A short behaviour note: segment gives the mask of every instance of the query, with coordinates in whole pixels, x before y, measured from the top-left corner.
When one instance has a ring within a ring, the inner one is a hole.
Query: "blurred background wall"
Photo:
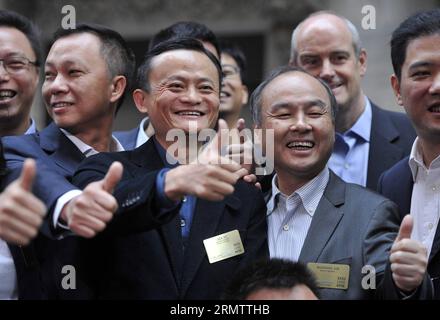
[[[147,48],[149,39],[158,31],[178,21],[192,20],[205,24],[216,33],[219,38],[229,40],[241,46],[248,59],[248,79],[247,83],[251,90],[255,88],[266,74],[273,68],[287,63],[289,55],[291,31],[307,15],[318,10],[331,10],[350,19],[358,28],[365,48],[368,54],[368,68],[364,83],[364,89],[367,95],[378,104],[389,109],[401,111],[396,104],[389,82],[389,77],[392,72],[389,49],[390,35],[402,20],[411,14],[421,10],[433,8],[440,5],[440,0],[254,0],[68,0],[0,0],[0,8],[14,10],[30,18],[40,26],[46,47],[52,34],[59,26],[64,16],[61,12],[64,5],[73,5],[76,11],[76,22],[92,22],[106,25],[120,32],[130,44],[140,61]],[[135,127],[142,117],[137,111],[131,100],[127,99],[126,103],[118,114],[115,129],[129,129]],[[39,94],[35,101],[33,115],[40,129],[49,121]],[[362,20],[367,14],[361,10],[366,6],[373,6],[375,10],[375,29],[363,29]],[[250,124],[249,112],[246,107],[242,114]]]

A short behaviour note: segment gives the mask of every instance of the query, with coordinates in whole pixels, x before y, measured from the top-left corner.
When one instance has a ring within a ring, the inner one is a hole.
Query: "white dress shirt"
[[[413,217],[414,225],[411,238],[420,241],[426,246],[429,258],[440,215],[440,156],[433,160],[428,169],[424,164],[419,138],[415,139],[409,159],[409,165],[412,173],[414,184],[411,200],[411,214]]]
[[[281,193],[277,186],[277,175],[275,175],[272,181],[272,195],[267,205],[268,240],[270,255],[271,258],[280,258],[294,261],[298,261],[301,251],[315,212],[318,205],[322,197],[329,180],[329,170],[326,166],[325,169],[313,179],[290,195],[288,196]]]

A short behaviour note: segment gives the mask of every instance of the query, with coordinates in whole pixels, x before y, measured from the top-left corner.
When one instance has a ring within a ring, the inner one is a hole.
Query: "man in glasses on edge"
[[[30,111],[38,83],[39,67],[41,59],[41,48],[36,27],[28,20],[24,17],[16,13],[4,10],[0,10],[0,116],[0,137],[8,135],[17,135],[34,133],[36,129],[34,121],[30,117]]]

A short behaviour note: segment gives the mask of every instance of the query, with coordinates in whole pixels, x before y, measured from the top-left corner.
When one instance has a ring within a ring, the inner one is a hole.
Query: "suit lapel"
[[[53,122],[49,126],[40,133],[40,143],[42,148],[46,153],[50,155],[51,159],[61,168],[71,175],[77,169],[78,165],[85,157],[81,152],[60,130]]]
[[[338,225],[343,216],[343,212],[341,208],[339,208],[345,201],[345,183],[341,180],[332,172],[330,172],[330,179],[326,188],[323,196],[316,210],[302,249],[300,254],[299,261],[306,263],[311,262],[316,262]]]
[[[367,187],[373,190],[376,190],[378,180],[382,172],[383,172],[401,159],[404,155],[403,150],[396,146],[393,142],[399,138],[399,133],[395,126],[389,117],[387,113],[380,109],[372,103],[372,119],[370,139],[370,143],[367,178]]]
[[[238,211],[241,206],[241,201],[236,197],[232,195],[225,198],[225,200],[221,202],[212,202],[201,199],[197,199],[196,207],[191,228],[190,237],[185,252],[182,285],[182,297],[184,296],[196,274],[206,255],[206,251],[203,242],[206,239],[218,235],[218,226],[225,211],[225,206],[230,207],[235,211]],[[225,232],[232,231],[232,229],[227,231]]]

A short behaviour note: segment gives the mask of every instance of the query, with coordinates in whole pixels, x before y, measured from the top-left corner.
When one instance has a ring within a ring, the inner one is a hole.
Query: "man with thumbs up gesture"
[[[89,285],[101,299],[218,299],[231,276],[236,270],[258,258],[267,256],[265,203],[261,193],[254,185],[240,179],[248,172],[235,158],[233,153],[242,153],[242,147],[227,148],[222,138],[227,123],[219,120],[217,135],[210,135],[211,141],[203,150],[202,131],[214,128],[218,116],[221,80],[221,68],[218,60],[195,39],[182,39],[159,44],[147,53],[138,71],[137,88],[132,94],[138,109],[147,112],[155,133],[146,143],[134,150],[120,153],[101,153],[85,160],[75,174],[73,182],[81,188],[92,182],[102,180],[113,161],[122,162],[124,169],[123,177],[113,192],[120,209],[111,224],[125,223],[131,219],[133,227],[139,229],[124,237],[96,237],[82,248],[91,259],[84,263],[88,272]],[[168,216],[171,221],[152,231],[146,231],[146,221]],[[229,155],[223,155],[221,150],[228,150]]]
[[[123,168],[119,162],[115,162],[109,169],[105,177],[101,181],[93,182],[86,186],[81,195],[71,200],[66,206],[61,215],[63,220],[67,222],[71,231],[86,238],[90,238],[95,236],[97,232],[104,230],[107,224],[112,218],[118,207],[116,200],[111,194],[113,190],[120,180],[122,176]]]

